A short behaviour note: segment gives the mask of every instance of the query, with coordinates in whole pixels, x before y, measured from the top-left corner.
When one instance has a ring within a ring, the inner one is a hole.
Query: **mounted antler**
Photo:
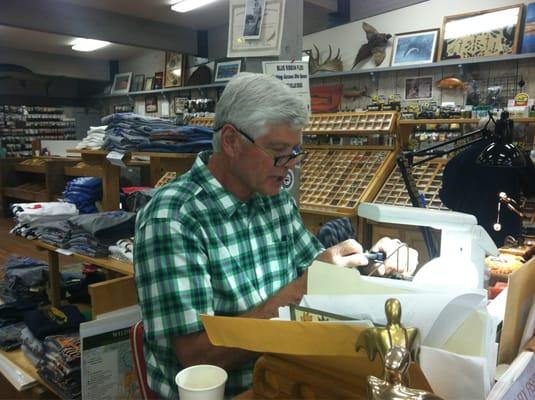
[[[325,61],[321,62],[320,53],[318,47],[314,44],[314,48],[316,51],[316,56],[311,55],[310,60],[310,75],[320,71],[331,72],[343,71],[343,64],[340,55],[340,49],[339,47],[336,56],[332,59],[332,48],[329,44],[329,53]]]

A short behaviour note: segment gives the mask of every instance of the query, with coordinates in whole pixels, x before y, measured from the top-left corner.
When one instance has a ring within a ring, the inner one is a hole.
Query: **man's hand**
[[[369,250],[374,251],[383,251],[386,255],[386,261],[377,271],[379,275],[399,274],[397,273],[407,276],[412,276],[418,263],[418,252],[414,249],[402,244],[400,240],[387,237],[383,237]]]
[[[358,242],[353,239],[349,239],[327,249],[315,259],[333,264],[346,267],[356,267],[368,265],[368,259],[363,254],[363,248]]]

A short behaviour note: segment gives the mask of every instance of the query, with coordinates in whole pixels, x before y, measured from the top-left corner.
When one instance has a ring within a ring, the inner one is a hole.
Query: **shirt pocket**
[[[260,291],[263,296],[269,296],[296,278],[297,274],[295,268],[291,267],[292,263],[290,259],[290,241],[280,241],[270,243],[265,245],[259,250],[256,271],[256,276],[259,286]]]

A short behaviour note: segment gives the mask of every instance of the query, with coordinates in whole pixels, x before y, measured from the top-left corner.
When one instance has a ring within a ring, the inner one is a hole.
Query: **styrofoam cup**
[[[178,387],[179,397],[182,400],[223,400],[224,396],[224,390],[228,375],[226,371],[218,366],[203,364],[189,367],[182,370],[176,375],[175,380]]]

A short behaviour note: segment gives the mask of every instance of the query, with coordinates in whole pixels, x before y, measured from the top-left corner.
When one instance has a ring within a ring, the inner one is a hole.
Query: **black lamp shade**
[[[477,163],[487,166],[494,167],[526,167],[526,160],[524,154],[516,148],[513,144],[509,143],[492,142],[478,155]]]

